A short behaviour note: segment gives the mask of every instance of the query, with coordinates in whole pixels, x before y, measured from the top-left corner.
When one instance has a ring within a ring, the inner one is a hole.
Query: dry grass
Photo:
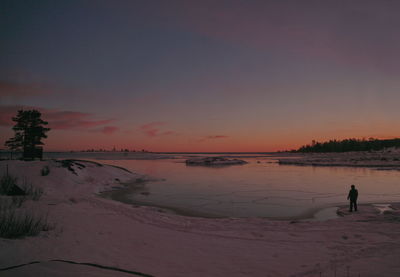
[[[17,177],[11,176],[13,175],[5,174],[7,175],[3,175],[0,180],[0,194],[3,195],[11,195],[15,193],[16,188],[20,188],[17,185]]]
[[[18,197],[24,200],[31,199],[36,201],[40,199],[41,195],[43,194],[43,190],[41,188],[37,188],[32,185],[32,183],[28,182],[27,179],[23,179],[22,183],[18,185],[18,178],[11,175],[7,174],[0,177],[0,195],[5,195]]]
[[[13,239],[28,236],[33,236],[38,235],[41,231],[45,231],[49,230],[49,225],[47,222],[47,217],[42,217],[36,216],[26,211],[22,211],[12,206],[0,210],[0,237]]]
[[[49,225],[47,222],[47,217],[39,216],[35,215],[30,211],[23,209],[23,203],[27,200],[39,200],[44,191],[39,188],[35,188],[32,184],[25,179],[23,180],[22,184],[18,184],[18,178],[8,174],[5,174],[0,179],[0,237],[13,239],[28,236],[33,236],[38,235],[41,231],[45,231],[49,229]]]
[[[42,195],[43,193],[43,189],[41,188],[34,187],[32,184],[25,179],[24,180],[21,186],[23,191],[25,192],[25,195],[26,199],[30,199],[36,201],[38,201]]]

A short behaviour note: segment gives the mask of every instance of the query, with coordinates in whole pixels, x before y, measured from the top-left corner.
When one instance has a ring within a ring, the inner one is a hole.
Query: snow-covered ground
[[[81,161],[68,168],[55,161],[24,162],[20,161],[0,161],[0,170],[4,171],[7,163],[10,173],[29,180],[35,185],[44,189],[44,194],[39,201],[26,201],[23,207],[36,213],[48,214],[48,220],[55,228],[38,236],[15,240],[0,239],[0,269],[21,265],[25,266],[0,271],[0,276],[168,276],[174,277],[185,276],[274,276],[400,276],[400,205],[392,204],[392,209],[382,213],[372,205],[360,205],[359,212],[350,214],[342,207],[339,212],[343,217],[322,222],[286,221],[275,221],[258,218],[236,218],[214,219],[186,217],[165,212],[157,208],[132,206],[100,197],[97,193],[144,177],[139,174],[128,172],[120,168]],[[49,176],[41,176],[40,170],[47,165],[50,170]]]

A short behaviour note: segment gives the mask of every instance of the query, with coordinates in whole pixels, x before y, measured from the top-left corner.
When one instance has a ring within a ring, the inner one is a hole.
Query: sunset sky
[[[39,109],[51,128],[45,150],[77,150],[91,148],[113,148],[146,149],[154,151],[271,151],[296,148],[313,140],[372,137],[383,138],[399,136],[400,124],[400,1],[370,0],[295,1],[207,0],[192,1],[86,0],[81,1],[1,0],[0,8],[0,147],[4,148],[4,141],[13,135],[11,118],[21,107]]]

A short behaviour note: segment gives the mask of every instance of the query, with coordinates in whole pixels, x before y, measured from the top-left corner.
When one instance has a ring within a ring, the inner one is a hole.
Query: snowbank
[[[109,165],[86,161],[74,160],[59,160],[37,161],[20,161],[15,160],[11,161],[0,161],[0,172],[3,173],[8,169],[9,174],[16,176],[21,180],[27,180],[37,187],[43,188],[44,192],[44,196],[54,199],[64,199],[70,197],[85,197],[121,186],[123,183],[132,182],[141,177],[141,175],[127,171],[128,170]],[[42,176],[42,169],[48,168],[49,172],[47,176]]]

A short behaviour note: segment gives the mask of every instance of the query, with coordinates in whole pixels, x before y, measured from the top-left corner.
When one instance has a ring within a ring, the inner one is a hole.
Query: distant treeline
[[[367,140],[365,139],[360,139],[350,138],[352,139],[336,140],[330,140],[326,142],[320,142],[312,141],[312,144],[303,146],[296,150],[291,151],[294,152],[338,152],[361,151],[368,151],[381,150],[385,148],[396,147],[400,147],[400,138],[390,139],[377,139],[371,138]]]

